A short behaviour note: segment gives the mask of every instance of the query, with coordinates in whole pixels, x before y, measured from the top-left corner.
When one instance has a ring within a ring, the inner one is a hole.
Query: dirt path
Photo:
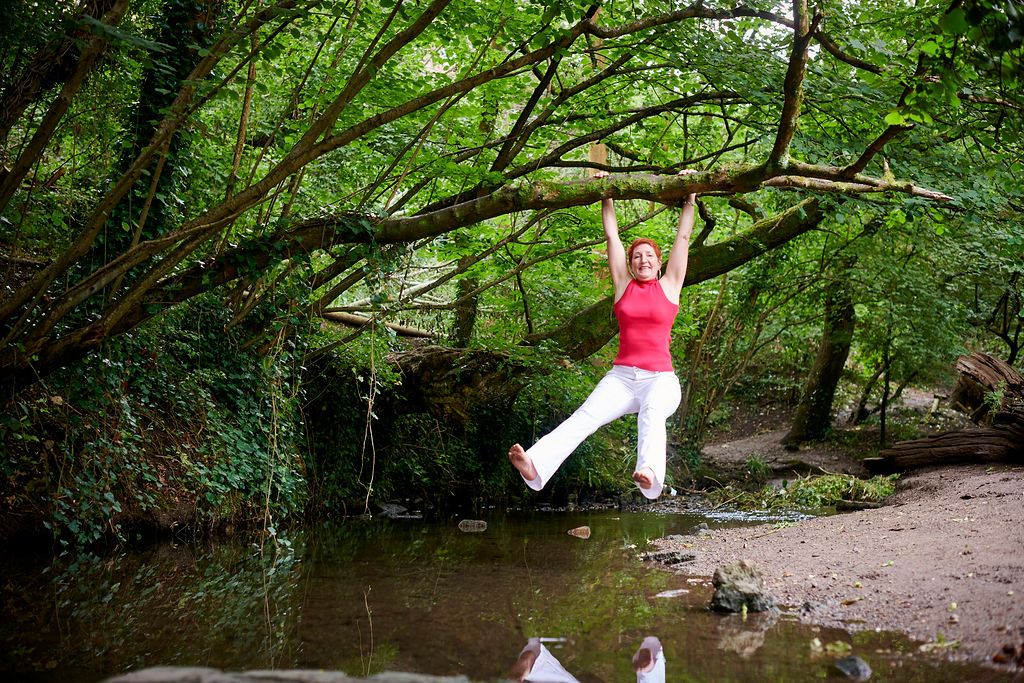
[[[829,473],[853,474],[859,476],[866,476],[866,471],[858,461],[841,451],[818,444],[813,444],[793,451],[783,448],[781,441],[787,429],[776,429],[739,439],[705,446],[702,453],[703,460],[713,470],[741,478],[749,460],[756,459],[763,463],[774,476],[797,474],[803,475]]]
[[[791,606],[802,620],[823,625],[837,625],[850,630],[873,629],[896,630],[936,647],[955,641],[956,647],[943,647],[953,656],[989,662],[1006,645],[1022,648],[1024,631],[1024,467],[1003,465],[935,468],[906,475],[886,507],[811,519],[783,528],[767,526],[712,530],[708,536],[691,536],[655,542],[660,548],[696,550],[698,560],[686,566],[686,574],[709,577],[718,565],[747,558],[763,572],[767,585],[782,605]]]

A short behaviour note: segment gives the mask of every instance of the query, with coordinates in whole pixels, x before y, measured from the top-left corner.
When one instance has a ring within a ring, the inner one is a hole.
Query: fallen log
[[[1003,361],[983,353],[976,352],[970,355],[959,357],[955,366],[960,375],[956,386],[950,397],[951,406],[969,415],[972,421],[977,424],[983,421],[995,403],[990,397],[1000,393],[1000,404],[1020,407],[1020,403],[1024,400],[1024,377],[1011,366]]]
[[[956,365],[960,378],[950,398],[953,407],[968,414],[979,427],[942,433],[919,439],[900,442],[880,452],[878,457],[865,459],[864,466],[872,473],[901,471],[923,466],[975,462],[1024,462],[1024,377],[1009,364],[985,354],[976,352],[959,358]]]
[[[916,440],[899,442],[890,448],[881,451],[878,457],[864,459],[864,465],[871,474],[891,473],[925,466],[979,462],[1001,462],[1024,461],[1024,426],[1018,425],[1016,429],[991,427],[946,432]]]
[[[428,412],[440,420],[466,426],[475,412],[483,408],[494,410],[510,410],[513,401],[525,384],[534,368],[506,353],[479,349],[461,349],[430,345],[388,355],[388,362],[401,374],[402,382],[393,390],[395,403],[394,409],[403,412]]]

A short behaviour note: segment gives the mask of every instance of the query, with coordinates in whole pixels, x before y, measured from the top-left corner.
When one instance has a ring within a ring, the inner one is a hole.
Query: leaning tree
[[[296,320],[325,318],[362,328],[392,312],[430,308],[442,286],[512,246],[527,243],[549,217],[608,198],[672,205],[693,191],[701,194],[706,228],[693,249],[688,284],[714,278],[823,225],[835,195],[945,203],[949,171],[927,167],[928,150],[964,144],[972,130],[1008,129],[1007,112],[1020,112],[1001,69],[973,69],[969,82],[962,78],[965,55],[1004,13],[993,2],[949,7],[928,2],[877,6],[697,2],[681,9],[671,2],[620,3],[561,2],[293,0],[83,0],[76,8],[16,1],[6,10],[11,28],[3,39],[0,203],[6,278],[0,310],[0,376],[8,396],[171,307],[218,288],[239,320],[267,301],[283,313],[265,334],[288,335]],[[393,296],[346,308],[346,298],[391,253],[418,254],[467,233],[481,240]],[[604,300],[565,315],[562,324],[528,334],[526,343],[549,342],[579,359],[612,337]],[[521,274],[549,257],[521,258],[507,274],[456,295],[463,302],[495,282]],[[736,211],[740,194],[754,197],[758,211]],[[299,283],[299,295],[278,297],[284,282]],[[585,178],[585,168],[611,171],[605,179]],[[586,249],[594,242],[581,238],[563,248]],[[735,211],[743,219],[716,222],[716,216]]]

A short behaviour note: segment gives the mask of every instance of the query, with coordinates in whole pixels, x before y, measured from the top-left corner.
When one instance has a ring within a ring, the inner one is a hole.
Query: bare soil
[[[902,477],[896,491],[883,507],[808,519],[793,524],[713,529],[706,535],[675,537],[654,542],[661,549],[697,551],[697,560],[686,564],[685,574],[709,578],[718,566],[745,558],[762,571],[767,588],[803,621],[853,630],[871,629],[901,631],[930,649],[947,652],[951,657],[996,663],[1016,671],[1024,680],[1024,465],[953,465],[916,471]],[[864,474],[857,456],[845,448],[824,443],[792,453],[778,444],[786,430],[776,429],[708,446],[703,455],[711,469],[741,468],[750,456],[758,456],[774,473],[822,471]],[[923,406],[929,397],[918,397]]]

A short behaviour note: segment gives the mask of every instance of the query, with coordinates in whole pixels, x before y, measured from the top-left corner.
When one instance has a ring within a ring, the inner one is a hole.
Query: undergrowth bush
[[[776,493],[776,497],[784,504],[788,502],[797,507],[816,508],[831,506],[841,501],[870,502],[880,502],[894,492],[898,474],[880,475],[867,479],[862,479],[848,475],[830,474],[814,477],[800,478],[790,482]]]
[[[627,416],[600,428],[578,446],[548,483],[542,495],[548,499],[561,502],[571,493],[579,495],[608,496],[636,489],[629,477],[635,468],[637,431],[635,416]],[[526,449],[555,428],[581,406],[608,369],[606,366],[594,367],[587,364],[538,376],[519,394],[511,417],[513,429],[506,444],[496,444],[503,459],[511,443],[520,442]],[[512,478],[512,492],[525,494],[526,490],[521,478],[505,461],[504,468]]]
[[[539,496],[529,491],[506,459],[508,448],[517,441],[528,447],[569,415],[581,404],[598,380],[589,369],[564,369],[538,376],[521,391],[513,404],[477,406],[468,421],[441,418],[426,412],[423,406],[404,404],[396,377],[383,377],[374,388],[363,357],[339,357],[310,372],[305,410],[311,437],[308,466],[314,513],[329,514],[358,514],[380,502],[408,501],[418,506],[445,508],[454,505],[475,507],[497,499],[520,498],[532,502],[562,502],[570,495],[613,495],[629,488],[636,455],[636,420],[616,421],[582,443]],[[368,432],[366,424],[371,393],[375,400]]]
[[[281,352],[264,358],[240,349],[240,339],[224,331],[228,313],[215,297],[208,297],[107,343],[102,349],[60,372],[14,400],[8,413],[17,417],[0,424],[0,443],[4,443],[4,492],[20,515],[41,521],[62,544],[89,544],[111,534],[122,540],[134,529],[203,527],[216,528],[228,523],[259,524],[299,512],[306,494],[298,447],[300,427],[289,353]]]
[[[713,490],[709,495],[711,501],[719,505],[727,504],[739,509],[818,509],[830,507],[842,502],[881,502],[895,491],[898,474],[880,475],[867,479],[861,479],[850,475],[830,474],[801,478],[787,482],[779,489],[768,485],[757,491],[738,491],[730,487]]]

